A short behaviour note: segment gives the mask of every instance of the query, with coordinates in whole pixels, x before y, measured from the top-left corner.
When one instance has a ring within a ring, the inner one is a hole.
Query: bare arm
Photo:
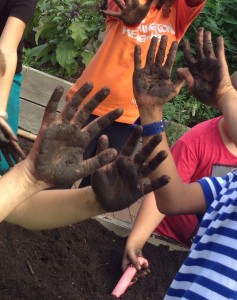
[[[134,88],[134,92],[138,105],[142,124],[150,124],[159,121],[163,118],[163,113],[162,108],[165,103],[177,95],[184,82],[178,80],[175,84],[170,80],[171,72],[177,49],[177,42],[173,43],[166,61],[163,64],[167,38],[163,36],[156,56],[155,51],[157,41],[154,37],[147,55],[147,60],[144,68],[141,68],[140,51],[139,45],[135,48],[135,69],[133,78]],[[159,190],[155,191],[155,195],[159,210],[163,213],[168,214],[195,213],[203,213],[206,207],[203,193],[200,185],[197,183],[187,185],[183,183],[179,176],[167,142],[165,133],[162,133],[162,141],[154,152],[153,155],[159,151],[166,150],[168,155],[167,159],[152,174],[152,176],[160,176],[164,174],[168,175],[171,179],[167,185]],[[145,136],[144,140],[145,144],[150,138]],[[192,195],[193,201],[188,201],[190,194]]]
[[[0,41],[0,48],[5,57],[6,66],[6,70],[4,75],[0,79],[0,111],[6,111],[9,96],[12,84],[16,69],[17,61],[17,48],[22,37],[26,26],[24,22],[17,18],[13,17],[9,17],[7,21],[1,36]]]
[[[51,229],[61,227],[85,220],[86,219],[105,213],[105,211],[96,203],[95,195],[91,187],[88,187],[80,189],[56,190],[50,190],[42,191],[34,195],[19,206],[5,219],[6,221],[23,227],[30,230],[40,230]]]
[[[126,244],[123,258],[122,263],[122,268],[124,272],[128,266],[132,263],[138,271],[141,267],[141,266],[137,258],[139,256],[143,256],[142,249],[145,244],[150,236],[153,232],[156,227],[163,219],[164,215],[160,213],[157,207],[155,198],[154,193],[150,193],[146,196],[145,196],[140,207],[131,231],[128,237]],[[141,274],[146,276],[147,270],[142,270]]]

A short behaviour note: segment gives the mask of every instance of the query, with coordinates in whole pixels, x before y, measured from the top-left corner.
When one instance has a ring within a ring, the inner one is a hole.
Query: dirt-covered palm
[[[184,55],[186,63],[187,63],[188,69],[184,69],[182,68],[177,70],[179,77],[183,78],[187,82],[190,92],[203,103],[210,106],[217,107],[217,100],[220,93],[224,92],[224,90],[231,86],[231,83],[226,62],[223,58],[224,48],[224,43],[221,37],[217,39],[217,49],[216,54],[214,53],[211,35],[210,31],[205,31],[201,26],[197,31],[196,38],[196,57],[193,56],[191,52],[189,41],[187,40],[184,41]]]
[[[142,133],[142,129],[140,126],[135,128],[127,142],[119,154],[114,161],[92,174],[91,178],[92,183],[92,187],[96,195],[97,201],[101,206],[101,207],[107,211],[117,211],[125,208],[129,206],[146,194],[163,186],[168,183],[169,179],[168,177],[164,175],[157,179],[152,181],[149,177],[150,173],[160,165],[167,155],[165,151],[161,151],[152,159],[146,164],[147,159],[161,140],[161,135],[155,135],[142,149],[133,159],[132,156],[141,137]],[[99,149],[98,153],[109,146],[104,137],[99,143]]]
[[[77,180],[86,176],[113,160],[117,154],[115,149],[109,149],[87,160],[83,161],[83,152],[90,142],[95,137],[105,128],[122,115],[122,109],[117,109],[109,113],[102,117],[98,118],[84,127],[82,127],[92,112],[106,97],[109,93],[109,89],[105,87],[98,92],[84,105],[80,105],[84,98],[92,91],[93,87],[92,83],[86,83],[65,105],[61,113],[57,117],[57,107],[63,93],[63,87],[56,88],[46,108],[40,131],[31,151],[29,157],[33,163],[35,169],[32,171],[36,178],[42,180],[51,185],[67,185],[71,184]]]
[[[25,158],[25,156],[24,152],[21,148],[17,141],[17,138],[12,130],[8,124],[4,119],[0,118],[0,149],[7,162],[10,167],[14,167],[15,162],[19,162]],[[0,159],[1,161],[1,157],[0,155]]]
[[[162,36],[159,47],[157,53],[156,52],[157,45],[158,39],[155,37],[152,38],[149,49],[147,54],[145,66],[142,69],[141,64],[141,51],[140,46],[136,45],[134,55],[133,89],[136,100],[139,107],[150,105],[161,106],[175,97],[179,92],[183,85],[183,80],[177,80],[174,84],[171,79],[171,74],[172,68],[176,55],[178,43],[173,41],[166,60],[164,64],[165,55],[167,44],[167,36]]]
[[[121,20],[125,25],[129,26],[133,26],[139,24],[146,16],[148,12],[153,1],[154,0],[148,0],[143,4],[141,4],[139,0],[124,0],[124,2],[120,0],[114,0],[114,1],[118,6],[120,8],[121,12],[103,11],[106,15],[115,17]]]

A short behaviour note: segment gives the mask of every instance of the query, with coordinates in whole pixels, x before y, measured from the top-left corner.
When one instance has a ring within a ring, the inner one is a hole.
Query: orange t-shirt
[[[69,90],[67,96],[68,100],[85,82],[90,81],[94,84],[94,89],[90,96],[85,99],[85,101],[90,98],[92,94],[100,90],[102,87],[107,86],[110,88],[110,94],[93,112],[94,115],[101,116],[119,107],[124,109],[124,114],[116,121],[124,123],[132,124],[138,116],[138,111],[133,93],[132,78],[134,67],[134,48],[137,43],[141,48],[141,55],[142,63],[144,64],[152,36],[156,36],[160,39],[163,34],[168,36],[167,54],[173,40],[180,41],[186,31],[191,23],[203,8],[205,2],[195,7],[188,7],[185,0],[176,0],[171,8],[171,12],[169,17],[163,17],[162,10],[158,10],[153,4],[149,12],[144,20],[137,27],[133,28],[125,26],[122,22],[115,18],[107,17],[106,30],[102,44],[91,61],[77,81]],[[118,11],[119,9],[113,0],[108,0],[108,10]]]

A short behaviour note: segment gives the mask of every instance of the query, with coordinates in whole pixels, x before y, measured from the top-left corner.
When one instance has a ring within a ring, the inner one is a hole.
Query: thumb
[[[188,68],[178,68],[177,70],[177,74],[180,80],[184,80],[187,84],[189,89],[191,89],[193,87],[194,83],[194,79]]]
[[[148,10],[153,2],[153,0],[147,0],[145,4],[144,5]]]
[[[109,141],[107,136],[105,135],[101,135],[103,136],[100,136],[97,146],[96,153],[97,155],[104,151],[104,150],[108,149]]]
[[[174,97],[178,95],[180,92],[180,91],[185,84],[185,80],[181,79],[177,79],[173,86],[174,88],[174,93],[175,93]]]

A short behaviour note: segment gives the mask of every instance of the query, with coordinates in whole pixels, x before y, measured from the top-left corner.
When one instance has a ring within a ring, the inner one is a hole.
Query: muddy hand
[[[144,146],[141,151],[132,158],[132,156],[138,144],[142,134],[142,128],[136,126],[126,144],[114,161],[92,174],[92,187],[96,195],[97,200],[101,207],[107,211],[117,211],[128,207],[144,195],[167,184],[170,179],[166,176],[161,176],[160,178],[153,181],[149,179],[150,173],[159,166],[166,157],[166,152],[164,151],[159,152],[148,164],[146,160],[161,140],[161,136],[157,135],[152,138],[147,145]],[[107,148],[107,143],[100,141],[98,152]]]
[[[10,127],[4,119],[0,118],[0,149],[7,162],[10,167],[13,167],[15,162],[19,162],[25,158],[25,155],[23,151],[19,145],[17,141],[17,138]]]
[[[146,16],[148,12],[153,1],[154,0],[148,0],[143,4],[141,4],[139,0],[125,0],[124,2],[120,0],[114,0],[114,1],[118,6],[120,8],[121,12],[104,11],[102,12],[109,16],[115,17],[121,20],[125,25],[130,26],[138,25]]]
[[[174,83],[172,82],[171,77],[171,73],[173,65],[176,55],[178,44],[177,42],[173,42],[167,57],[166,61],[164,63],[166,49],[167,45],[167,36],[162,36],[159,47],[156,54],[156,50],[158,39],[155,37],[152,38],[150,46],[147,54],[145,66],[142,69],[141,62],[141,51],[140,46],[136,45],[134,55],[134,62],[133,85],[134,94],[139,108],[140,107],[150,105],[157,106],[161,106],[175,97],[179,92],[183,85],[184,81],[182,80],[178,80]]]
[[[187,63],[188,69],[178,69],[177,71],[180,77],[184,79],[187,83],[191,93],[198,99],[205,104],[210,106],[217,107],[217,100],[220,94],[224,92],[231,84],[229,76],[227,64],[225,60],[224,49],[224,42],[222,37],[217,38],[217,49],[216,54],[214,53],[211,35],[211,31],[205,31],[205,33],[203,28],[199,28],[196,35],[196,57],[193,56],[191,52],[189,41],[187,40],[184,41],[184,55],[186,63]]]
[[[82,127],[92,112],[106,97],[109,93],[109,89],[105,87],[98,92],[84,105],[80,105],[84,98],[92,91],[93,87],[92,83],[86,83],[66,104],[58,118],[56,115],[58,105],[63,93],[63,87],[56,88],[46,108],[40,131],[32,152],[31,156],[35,164],[37,178],[51,184],[69,185],[77,180],[86,176],[113,160],[116,155],[116,150],[112,149],[108,149],[92,158],[83,161],[83,152],[90,142],[95,137],[105,128],[122,115],[122,109],[117,109],[109,113],[102,117],[98,118],[84,127]]]
[[[132,264],[136,268],[137,272],[132,281],[136,281],[140,278],[147,276],[150,272],[149,266],[141,265],[138,259],[138,257],[143,257],[142,251],[141,248],[132,246],[130,247],[126,247],[125,250],[122,262],[122,268],[123,272]]]

